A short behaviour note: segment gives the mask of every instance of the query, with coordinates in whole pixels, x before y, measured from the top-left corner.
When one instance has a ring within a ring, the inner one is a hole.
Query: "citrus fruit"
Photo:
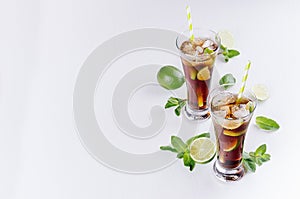
[[[247,132],[245,131],[248,129],[245,129],[237,132],[236,131],[224,130],[223,133],[225,135],[235,137],[239,136]]]
[[[229,31],[221,31],[218,33],[218,37],[219,36],[221,40],[221,44],[226,47],[228,48],[232,48],[234,45],[234,39],[232,35]]]
[[[238,139],[236,138],[230,137],[232,138],[226,138],[226,142],[221,142],[220,140],[220,145],[221,145],[220,147],[224,150],[222,151],[229,152],[233,150],[236,149],[239,143]]]
[[[169,65],[165,66],[164,66],[158,71],[157,76],[157,80],[160,85],[165,88],[169,90],[173,90],[178,88],[182,86],[185,81],[185,79],[183,73],[177,68],[173,66]]]
[[[214,157],[216,153],[216,150],[215,145],[210,139],[205,137],[200,137],[202,138],[198,138],[193,141],[190,146],[190,155],[193,160],[198,163],[202,164],[210,162]]]
[[[258,100],[264,101],[265,100],[269,98],[269,94],[268,90],[266,86],[262,84],[257,84],[252,87],[252,92],[254,93]]]
[[[243,124],[243,120],[241,119],[237,119],[235,120],[224,120],[222,124],[223,128],[233,130],[231,129],[235,129],[239,127]]]
[[[210,72],[207,66],[198,71],[197,75],[197,79],[203,81],[210,79]]]

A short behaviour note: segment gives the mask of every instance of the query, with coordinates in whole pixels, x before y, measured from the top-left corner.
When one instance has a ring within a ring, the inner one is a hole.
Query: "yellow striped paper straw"
[[[187,17],[189,26],[190,38],[191,41],[194,41],[193,24],[192,26],[191,10],[189,4],[187,7],[186,5]]]
[[[245,88],[246,83],[248,76],[248,72],[250,68],[251,63],[249,60],[248,63],[246,66],[244,70],[245,70],[245,71],[242,81],[242,85],[240,89],[238,95],[238,97],[237,102],[240,98],[241,99],[243,93]]]

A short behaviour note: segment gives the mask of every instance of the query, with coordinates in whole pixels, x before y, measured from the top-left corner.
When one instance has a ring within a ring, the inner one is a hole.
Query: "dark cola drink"
[[[223,91],[214,96],[211,101],[211,105],[212,120],[214,128],[216,138],[217,152],[217,161],[215,167],[217,171],[217,176],[222,174],[222,178],[226,180],[238,179],[243,176],[244,172],[242,165],[243,152],[244,144],[246,133],[254,111],[256,105],[255,96],[252,101],[251,97],[244,96],[239,99],[237,94],[234,94],[227,91]],[[237,172],[234,176],[231,171]]]
[[[214,68],[215,61],[219,47],[219,43],[215,40],[216,36],[207,37],[203,37],[199,36],[201,37],[197,37],[192,41],[188,39],[181,41],[181,43],[178,47],[181,53],[181,60],[185,76],[187,89],[187,98],[188,102],[186,108],[188,119],[208,119],[204,117],[209,117],[208,112],[208,106],[207,99],[211,85],[211,81]],[[199,117],[197,118],[197,114]]]
[[[213,123],[217,140],[218,159],[222,167],[227,168],[234,168],[240,165],[242,159],[243,147],[245,136],[251,117],[246,117],[250,115],[250,110],[252,106],[252,101],[249,99],[244,97],[237,101],[237,95],[232,95],[227,93],[222,96],[215,96],[218,97],[223,97],[220,99],[213,99],[212,101]]]

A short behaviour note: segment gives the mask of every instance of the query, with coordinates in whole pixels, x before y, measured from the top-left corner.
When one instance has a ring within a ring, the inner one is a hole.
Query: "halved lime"
[[[201,137],[201,138],[196,139],[191,143],[190,148],[190,155],[193,160],[198,163],[203,164],[210,162],[214,157],[216,153],[216,149],[215,145],[210,139],[205,137]]]
[[[183,73],[177,68],[173,66],[169,65],[165,66],[164,66],[158,71],[157,76],[157,80],[161,86],[169,90],[173,90],[178,88],[182,86],[185,81],[185,79]]]
[[[232,35],[229,31],[220,31],[219,33],[218,31],[218,36],[219,36],[221,40],[221,44],[224,46],[228,48],[232,48],[234,45],[234,39]]]
[[[265,100],[269,98],[269,94],[268,89],[265,85],[261,84],[257,84],[252,87],[252,92],[254,93],[258,100],[264,101]]]

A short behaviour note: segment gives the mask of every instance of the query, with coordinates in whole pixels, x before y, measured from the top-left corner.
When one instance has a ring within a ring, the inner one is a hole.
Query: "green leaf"
[[[177,158],[181,159],[182,157],[183,159],[184,153],[185,152],[181,152],[177,154]]]
[[[256,123],[259,128],[266,130],[273,131],[271,130],[276,130],[280,128],[279,124],[275,121],[269,118],[262,116],[257,116],[256,119]]]
[[[226,51],[228,49],[223,45],[220,46],[221,50]]]
[[[196,139],[202,137],[210,138],[210,134],[208,131],[207,133],[203,133],[195,136],[187,140],[186,143],[188,146]]]
[[[185,106],[186,102],[187,101],[183,100],[179,102],[179,104],[175,110],[174,110],[176,115],[179,116],[180,116],[181,112],[181,109]]]
[[[225,74],[219,81],[219,85],[231,84],[234,85],[236,82],[236,80],[233,75],[229,73],[230,74]],[[231,86],[229,85],[228,86],[224,86],[225,88],[226,89]]]
[[[262,162],[261,158],[257,157],[255,159],[255,163],[259,166],[261,166],[263,162]]]
[[[270,160],[271,155],[269,154],[264,154],[261,158],[262,162],[266,162]]]
[[[171,142],[172,146],[176,149],[178,153],[183,152],[187,149],[187,145],[181,140],[182,139],[176,136],[172,136],[171,138]]]
[[[160,149],[163,150],[170,151],[176,153],[177,153],[177,150],[176,149],[171,147],[172,146],[161,146]]]
[[[254,154],[255,154],[255,156],[261,155],[259,156],[261,156],[265,154],[266,150],[266,144],[262,144],[264,145],[259,146],[256,150]]]
[[[243,159],[242,164],[243,162],[243,165],[246,170],[246,171],[255,172],[256,170],[256,166],[255,162],[251,159]]]
[[[178,98],[170,97],[165,105],[165,109],[175,106],[177,106],[179,103],[179,99]]]
[[[183,161],[185,166],[190,166],[190,163],[192,160],[190,156],[189,152],[186,151],[183,156]]]
[[[191,159],[189,167],[190,167],[190,171],[192,171],[195,167],[196,164],[194,160],[192,159]]]
[[[208,48],[205,48],[204,53],[209,54],[213,53],[214,51]]]
[[[232,49],[228,49],[228,53],[227,54],[228,58],[232,58],[236,56],[240,55],[240,52],[236,50]]]
[[[266,144],[263,144],[257,148],[255,152],[249,152],[251,153],[244,152],[243,155],[243,165],[248,171],[255,172],[256,168],[256,165],[260,166],[265,162],[269,161],[271,156],[270,154],[266,154],[266,150],[267,150]]]

